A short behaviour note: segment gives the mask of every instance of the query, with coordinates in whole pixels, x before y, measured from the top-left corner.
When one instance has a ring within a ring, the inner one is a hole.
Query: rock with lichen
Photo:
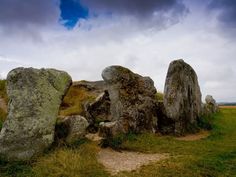
[[[75,143],[79,140],[85,137],[86,133],[86,129],[88,128],[89,124],[87,120],[83,116],[77,115],[71,115],[73,116],[68,116],[64,118],[61,122],[57,123],[56,127],[55,136],[55,141],[57,144],[62,143],[71,144]]]
[[[138,133],[146,131],[155,132],[157,125],[157,120],[155,108],[156,104],[156,90],[154,86],[154,83],[151,78],[147,77],[143,77],[139,75],[134,73],[128,69],[120,66],[111,66],[104,69],[102,73],[102,76],[107,86],[107,90],[109,95],[110,103],[111,122],[101,124],[100,128],[100,132],[112,132],[109,136],[113,136],[120,133],[124,133],[133,132]],[[113,130],[106,130],[111,129]]]
[[[7,160],[24,160],[22,161],[29,160],[33,157],[41,153],[52,144],[54,137],[54,131],[59,109],[61,102],[71,83],[71,77],[65,72],[52,69],[17,68],[11,71],[10,71],[7,77],[7,92],[9,100],[8,107],[8,115],[0,134],[0,156]]]
[[[177,135],[182,135],[189,132],[195,132],[197,129],[197,122],[200,117],[201,111],[201,94],[199,85],[197,75],[191,66],[182,60],[176,60],[170,63],[166,79],[164,93],[164,104],[166,116],[173,122],[169,125],[173,128],[172,132]]]
[[[212,97],[214,96],[208,95],[205,97],[205,102],[206,102],[203,106],[203,115],[209,116],[210,115],[216,113],[219,109],[217,104],[214,98]]]

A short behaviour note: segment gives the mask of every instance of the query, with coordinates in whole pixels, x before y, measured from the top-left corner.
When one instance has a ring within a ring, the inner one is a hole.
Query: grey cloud
[[[185,7],[182,1],[178,0],[111,0],[82,0],[81,2],[83,5],[88,7],[91,11],[98,12],[108,12],[122,14],[136,15],[140,17],[152,15],[155,11],[167,11],[171,9],[175,9],[179,11],[181,14],[185,9]]]
[[[33,26],[40,27],[47,25],[53,22],[57,22],[59,17],[59,10],[56,4],[56,0],[1,0],[0,3],[0,28],[4,31],[14,31],[12,32],[19,31],[24,31],[25,29],[29,29]]]
[[[174,24],[178,22],[181,17],[185,15],[188,11],[184,4],[181,0],[111,0],[81,0],[82,5],[88,8],[91,15],[96,14],[96,15],[103,14],[109,14],[121,16],[130,16],[135,18],[136,20],[141,21],[142,25],[150,27],[150,25],[146,25],[146,23],[151,23],[151,26],[166,26]]]
[[[236,1],[234,0],[212,0],[209,5],[208,8],[211,10],[218,10],[219,12],[218,19],[220,23],[227,27],[232,28],[236,28]]]

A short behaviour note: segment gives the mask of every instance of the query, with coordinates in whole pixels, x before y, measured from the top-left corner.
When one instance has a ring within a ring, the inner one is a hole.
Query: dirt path
[[[200,131],[200,132],[196,134],[192,134],[181,137],[176,138],[177,140],[188,141],[194,141],[206,138],[209,136],[209,132],[207,131]]]
[[[150,163],[162,160],[167,158],[170,156],[167,154],[147,154],[136,152],[123,151],[121,152],[115,151],[111,149],[107,148],[108,149],[101,149],[101,150],[98,154],[98,161],[103,164],[108,171],[113,175],[114,175],[122,171],[130,171],[135,170],[141,167],[141,166],[146,165]]]

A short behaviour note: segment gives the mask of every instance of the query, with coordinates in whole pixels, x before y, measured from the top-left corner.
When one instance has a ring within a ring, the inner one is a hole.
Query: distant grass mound
[[[78,115],[84,115],[84,104],[86,104],[86,102],[90,102],[96,99],[96,95],[91,92],[90,92],[85,88],[81,88],[75,85],[72,85],[69,89],[67,93],[64,98],[61,106],[59,115],[63,116]]]

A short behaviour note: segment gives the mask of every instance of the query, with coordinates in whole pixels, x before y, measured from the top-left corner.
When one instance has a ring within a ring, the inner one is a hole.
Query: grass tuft
[[[156,95],[156,99],[159,101],[163,101],[164,99],[164,94],[161,92],[157,92]]]
[[[6,80],[0,80],[0,97],[3,98],[7,103],[8,99],[6,89]]]
[[[98,151],[98,147],[92,143],[87,143],[80,146],[80,147],[76,149],[66,148],[60,148],[51,153],[40,158],[38,160],[33,166],[32,170],[36,177],[42,177],[46,176],[51,177],[86,177],[108,177],[108,172],[104,171],[103,166],[98,163],[96,157]]]

